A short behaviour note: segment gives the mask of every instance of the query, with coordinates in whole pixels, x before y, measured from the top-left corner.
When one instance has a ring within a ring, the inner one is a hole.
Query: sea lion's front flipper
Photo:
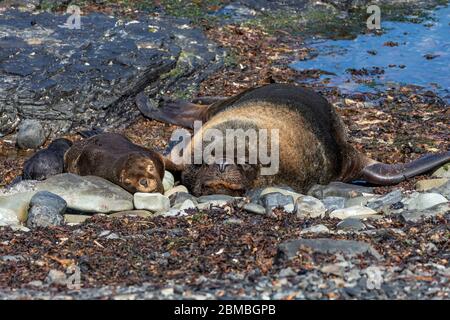
[[[418,175],[425,173],[450,161],[450,152],[444,152],[446,153],[434,154],[427,154],[409,163],[403,164],[394,164],[394,165],[379,163],[370,164],[362,169],[360,178],[370,183],[377,185],[389,185],[396,184]]]
[[[151,105],[149,100],[142,92],[136,96],[136,104],[143,115],[151,119],[192,129],[194,126],[194,121],[204,121],[206,116],[207,112],[209,106],[196,104],[184,101],[164,101],[160,108]]]

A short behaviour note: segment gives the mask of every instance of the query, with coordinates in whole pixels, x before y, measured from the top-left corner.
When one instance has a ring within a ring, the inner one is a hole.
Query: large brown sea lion
[[[215,159],[214,163],[186,164],[182,174],[182,182],[196,195],[218,193],[237,195],[242,194],[247,188],[275,185],[288,185],[300,192],[306,192],[314,183],[326,184],[334,180],[348,182],[359,178],[371,184],[380,185],[396,184],[415,175],[423,173],[450,160],[450,152],[425,156],[407,164],[391,165],[380,163],[365,156],[359,152],[347,142],[346,130],[341,120],[330,103],[320,95],[311,90],[288,84],[271,84],[252,89],[225,100],[220,100],[208,106],[183,102],[166,103],[162,108],[154,109],[148,107],[143,96],[139,95],[136,100],[141,111],[145,110],[144,115],[153,119],[192,128],[195,120],[201,120],[204,127],[193,137],[191,147],[196,139],[202,139],[207,129],[217,129],[225,134],[226,129],[279,129],[279,172],[273,175],[261,175],[261,165],[238,164],[230,158]]]
[[[66,152],[64,159],[66,172],[74,173],[80,175],[95,175],[106,179],[122,187],[128,191],[133,193],[138,192],[164,192],[162,182],[165,169],[170,170],[178,170],[176,166],[157,152],[135,144],[125,137],[119,134],[111,133],[102,133],[77,142]]]

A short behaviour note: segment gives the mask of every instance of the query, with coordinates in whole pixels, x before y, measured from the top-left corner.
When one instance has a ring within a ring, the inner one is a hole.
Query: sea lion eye
[[[147,179],[143,178],[139,180],[139,182],[142,186],[147,187],[148,187],[148,183]]]

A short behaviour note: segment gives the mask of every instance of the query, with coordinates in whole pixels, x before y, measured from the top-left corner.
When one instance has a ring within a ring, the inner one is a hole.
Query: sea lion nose
[[[226,168],[230,165],[231,165],[231,162],[225,159],[220,159],[222,160],[217,160],[215,164],[218,168],[221,173],[225,172]]]
[[[147,179],[143,178],[139,180],[139,182],[142,186],[147,187],[148,187],[148,183]]]

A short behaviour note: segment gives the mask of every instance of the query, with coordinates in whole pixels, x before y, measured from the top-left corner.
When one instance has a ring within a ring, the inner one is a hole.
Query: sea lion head
[[[232,161],[225,159],[221,159],[212,164],[190,165],[183,171],[182,176],[183,184],[189,188],[195,196],[214,194],[224,194],[234,196],[240,196],[244,194],[247,189],[251,187],[257,176],[258,169],[255,165],[243,164],[238,164]]]
[[[164,191],[162,180],[164,173],[164,164],[158,159],[153,159],[146,155],[138,153],[132,153],[127,156],[120,169],[119,178],[120,184],[127,190],[132,193],[140,192],[149,193],[156,192],[163,193]]]

